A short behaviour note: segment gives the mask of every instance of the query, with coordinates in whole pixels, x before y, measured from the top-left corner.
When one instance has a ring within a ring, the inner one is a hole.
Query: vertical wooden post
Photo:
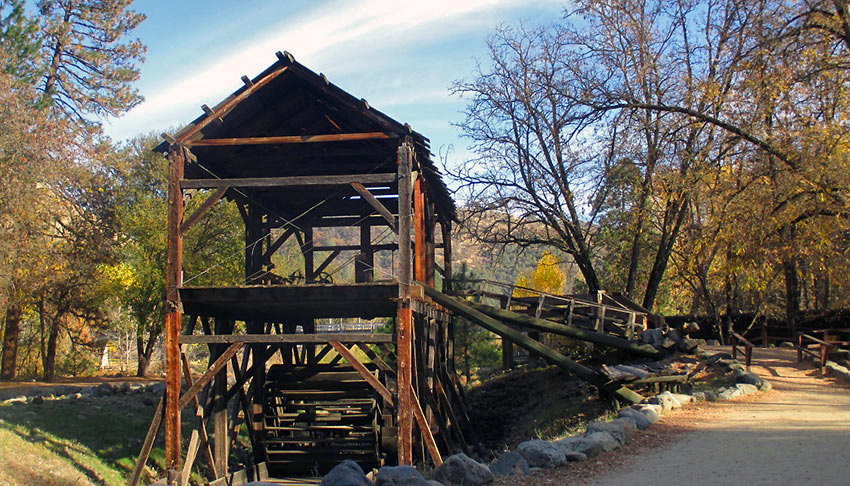
[[[178,289],[182,282],[182,237],[179,229],[182,222],[184,208],[182,191],[180,187],[180,181],[183,177],[184,165],[184,149],[182,145],[171,145],[169,152],[168,204],[167,223],[166,300],[165,344],[166,372],[165,430],[166,470],[175,470],[179,467],[181,443],[179,399],[181,389],[180,352],[178,337],[181,328],[182,314]]]
[[[227,365],[222,370],[216,374],[211,391],[213,393],[214,401],[213,426],[214,430],[214,457],[216,468],[216,477],[224,477],[228,472],[229,443],[226,392],[227,392]],[[215,322],[215,334],[227,334],[232,333],[231,321],[216,317]],[[211,360],[217,359],[226,348],[226,345],[214,345],[214,356]]]
[[[304,243],[302,250],[305,268],[304,273],[305,283],[311,283],[315,281],[314,268],[313,234],[313,227],[305,228]]]
[[[452,290],[453,267],[452,262],[452,255],[451,222],[445,219],[441,224],[443,244],[444,254],[444,274],[443,293],[451,294]]]
[[[426,259],[425,228],[426,224],[424,195],[423,190],[421,173],[414,182],[413,204],[414,212],[414,226],[415,242],[414,247],[415,251],[414,258],[415,265],[414,274],[414,280],[421,282],[426,282]]]
[[[355,282],[372,282],[374,279],[374,253],[371,246],[371,227],[367,222],[360,225],[360,253],[355,260]]]
[[[436,271],[435,264],[435,236],[436,224],[434,216],[434,204],[428,199],[426,191],[425,196],[425,269],[426,273],[424,282],[429,286],[433,288],[435,284],[435,275]]]
[[[398,209],[399,273],[399,301],[397,327],[398,405],[397,415],[398,427],[398,464],[409,465],[413,463],[412,444],[412,409],[410,392],[412,381],[412,334],[411,283],[410,218],[411,156],[409,142],[406,141],[399,146],[398,153],[399,198]]]

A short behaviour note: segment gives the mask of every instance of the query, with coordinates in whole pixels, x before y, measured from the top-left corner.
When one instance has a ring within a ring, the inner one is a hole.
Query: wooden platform
[[[359,318],[392,317],[397,313],[398,284],[394,282],[360,283],[333,285],[317,284],[294,286],[275,285],[268,286],[204,287],[182,287],[178,290],[185,314],[209,317],[224,317],[239,320],[260,320],[272,322],[280,322],[288,320],[319,318]]]

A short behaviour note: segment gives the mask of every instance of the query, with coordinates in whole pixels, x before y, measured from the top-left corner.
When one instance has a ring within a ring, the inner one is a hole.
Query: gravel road
[[[692,406],[665,416],[662,424],[687,431],[664,445],[641,454],[612,471],[604,472],[585,483],[591,486],[680,484],[695,485],[791,485],[850,486],[850,388],[819,376],[809,363],[798,364],[793,349],[755,349],[753,371],[773,383],[774,390],[729,401]]]

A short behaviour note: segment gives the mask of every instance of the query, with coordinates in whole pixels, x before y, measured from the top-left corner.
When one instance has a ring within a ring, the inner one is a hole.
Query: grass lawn
[[[54,400],[48,399],[42,404],[15,404],[0,406],[0,486],[33,485],[124,485],[132,469],[159,398],[150,393],[114,395],[110,397]],[[161,465],[164,458],[161,440],[157,441],[149,465]]]

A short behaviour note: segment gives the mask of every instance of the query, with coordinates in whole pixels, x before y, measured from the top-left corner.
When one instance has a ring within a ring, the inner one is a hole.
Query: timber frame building
[[[167,389],[130,482],[137,482],[160,424],[164,421],[166,458],[169,480],[186,485],[197,456],[205,457],[210,482],[228,480],[230,449],[241,422],[247,426],[255,465],[264,464],[272,476],[324,471],[345,458],[353,458],[366,468],[388,463],[441,462],[441,452],[466,449],[463,430],[468,429],[462,393],[453,367],[451,313],[426,296],[421,286],[436,287],[449,294],[451,269],[451,229],[456,207],[431,158],[427,138],[385,115],[295,61],[289,53],[278,53],[278,60],[217,105],[203,108],[203,114],[157,147],[169,160],[166,349]],[[183,235],[219,202],[237,205],[244,223],[244,281],[242,285],[195,287],[182,281]],[[276,274],[271,258],[286,242],[296,240],[304,259],[299,280]],[[316,326],[329,318],[348,320],[387,318],[392,332],[328,331]],[[313,238],[315,229],[341,227],[360,232],[359,243],[320,246]],[[211,354],[207,371],[193,380],[183,348],[192,345],[208,345]],[[353,281],[341,282],[326,278],[329,266],[350,261],[354,265]],[[184,213],[184,197],[189,190],[205,190],[207,198],[190,214]],[[388,276],[375,270],[375,254],[393,251],[393,266]],[[181,410],[189,406],[196,414],[191,424],[181,424]],[[191,430],[188,441],[180,439],[185,429]]]

